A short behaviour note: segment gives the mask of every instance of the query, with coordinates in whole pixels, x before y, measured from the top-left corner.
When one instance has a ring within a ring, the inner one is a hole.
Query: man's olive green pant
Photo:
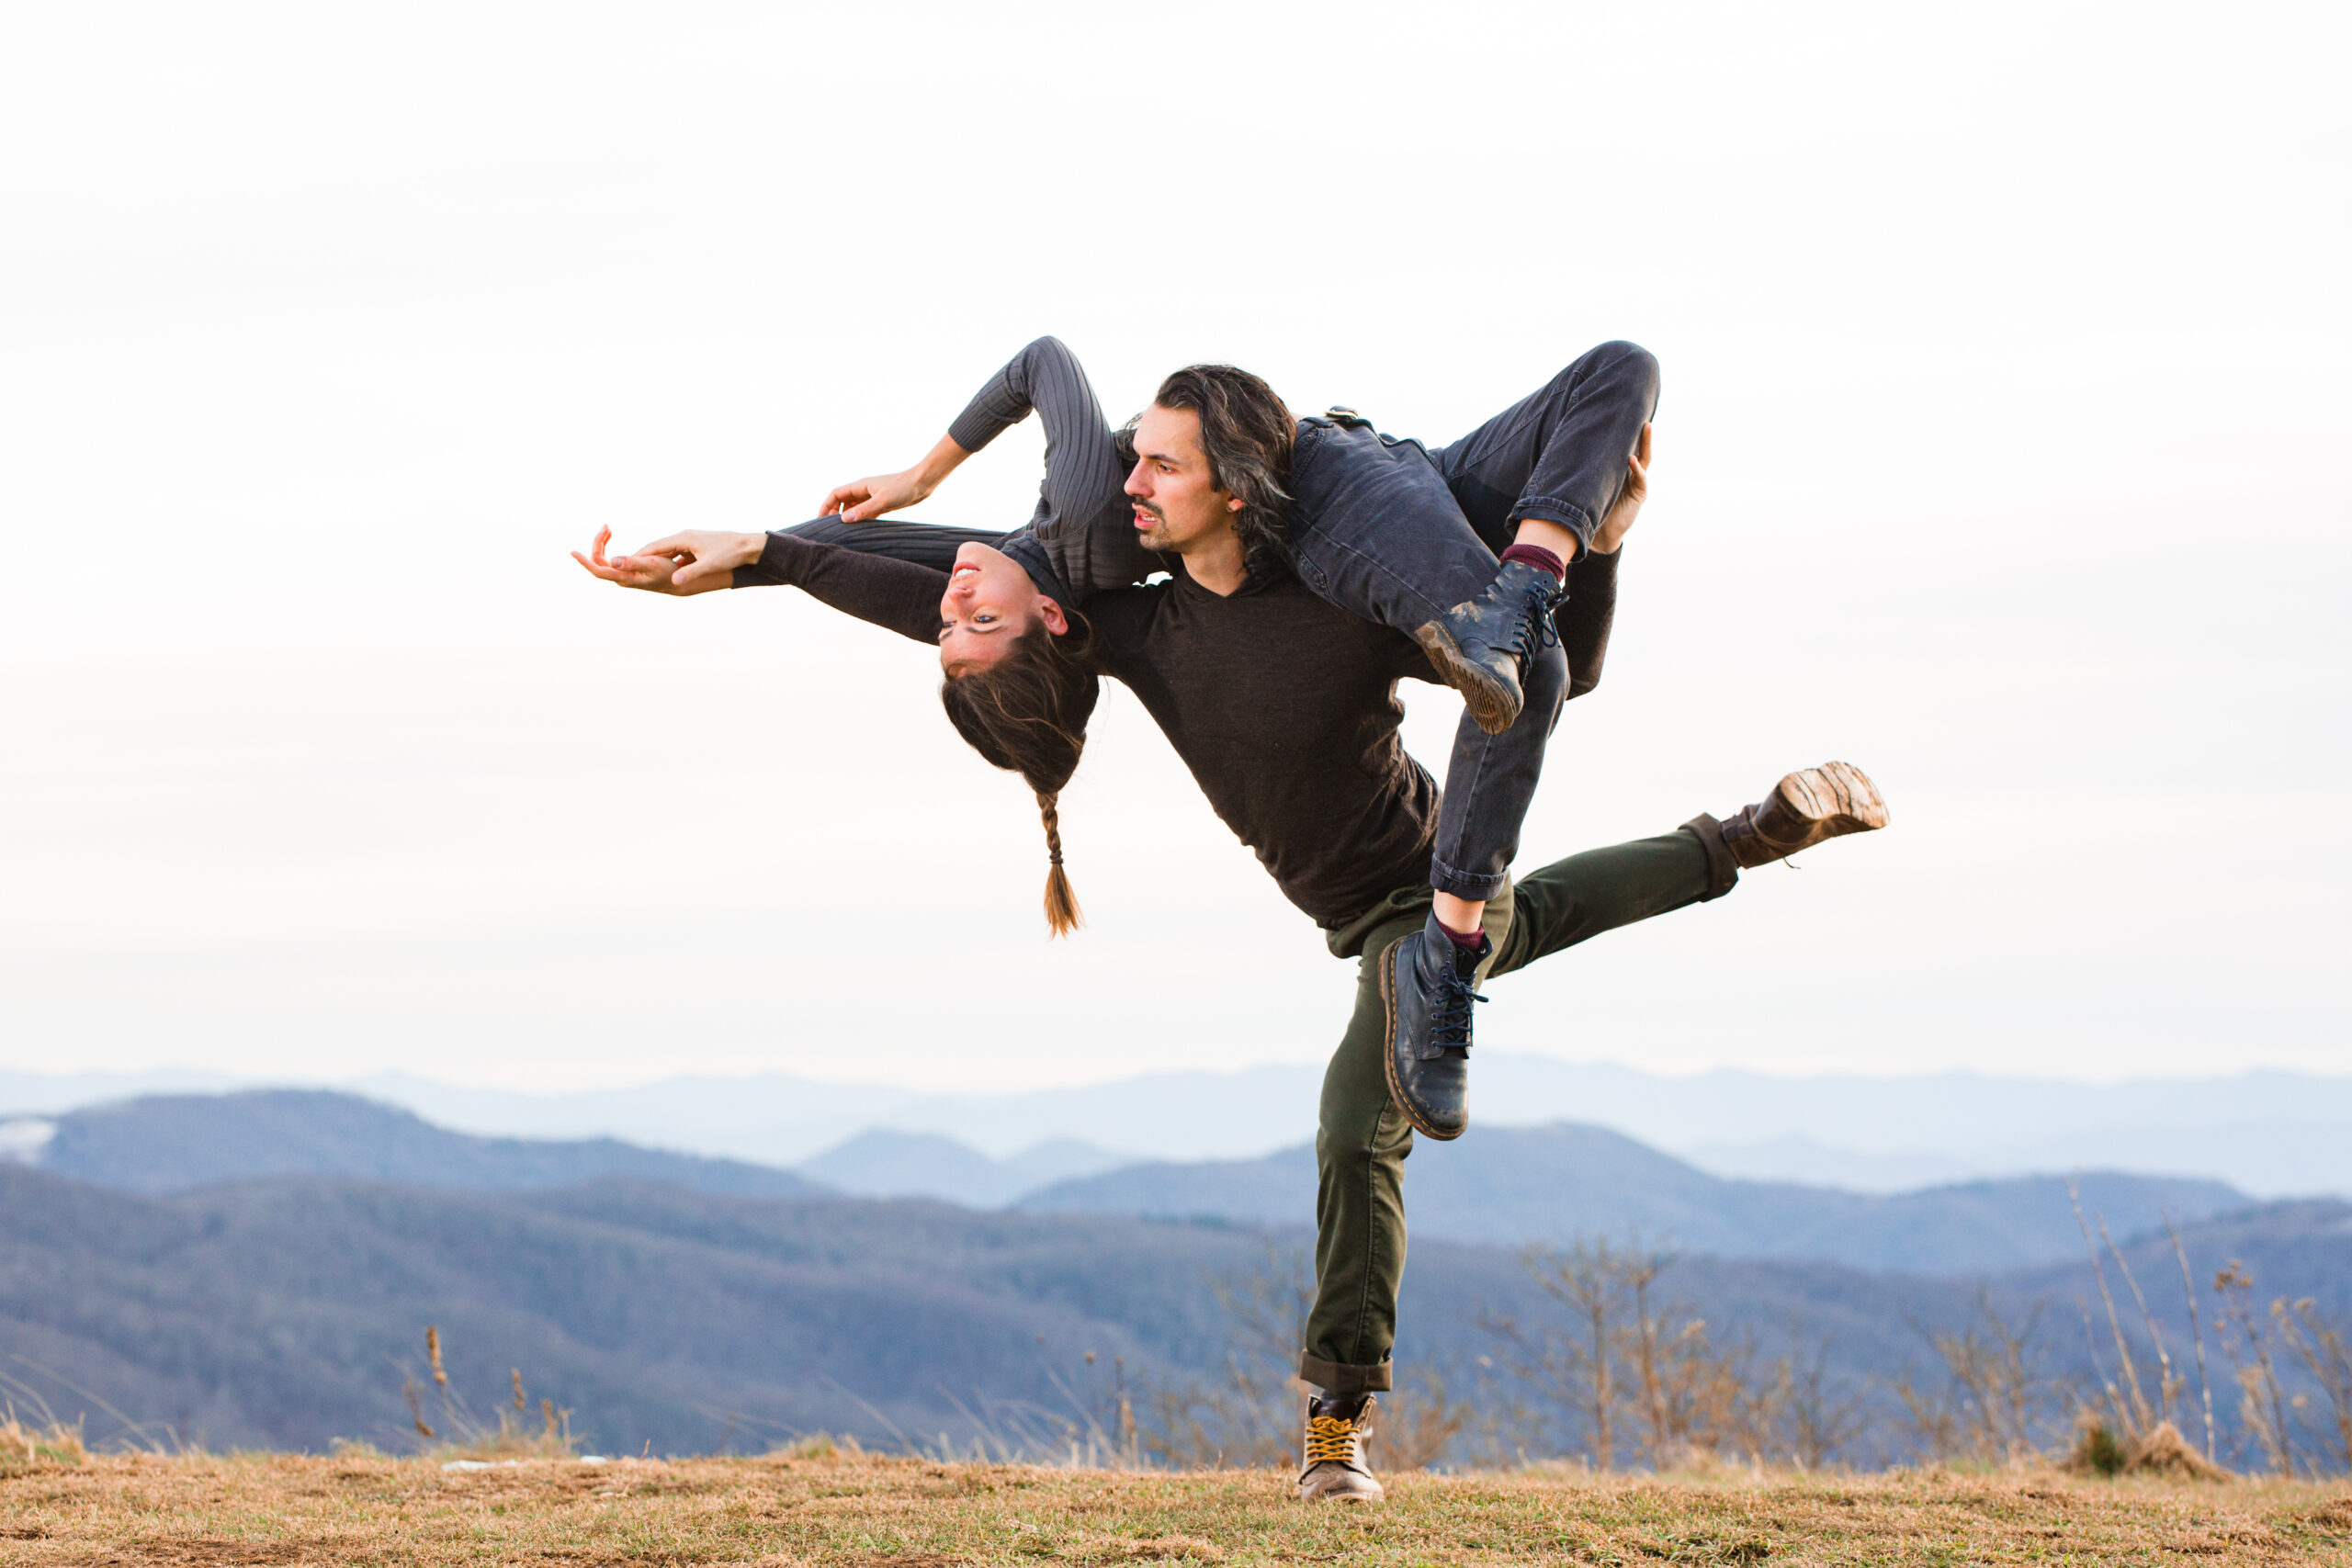
[[[1406,1118],[1391,1102],[1385,1069],[1389,1025],[1378,976],[1378,958],[1394,941],[1421,929],[1430,910],[1431,890],[1424,886],[1397,890],[1374,908],[1328,933],[1335,955],[1362,957],[1355,1009],[1323,1082],[1318,1138],[1317,1300],[1309,1316],[1299,1376],[1330,1393],[1344,1396],[1390,1388],[1397,1301],[1407,1249],[1401,1181],[1414,1137]],[[1714,818],[1702,817],[1671,833],[1586,852],[1552,863],[1507,886],[1485,908],[1484,925],[1495,949],[1480,977],[1504,975],[1602,932],[1720,896],[1736,881],[1736,871]],[[1474,1105],[1477,1055],[1472,1050]]]

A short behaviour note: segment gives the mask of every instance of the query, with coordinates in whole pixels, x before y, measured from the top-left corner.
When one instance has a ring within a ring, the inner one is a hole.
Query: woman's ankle
[[[1565,525],[1546,519],[1522,518],[1516,525],[1514,544],[1532,547],[1547,551],[1564,562],[1573,562],[1581,551],[1581,544],[1576,533]]]

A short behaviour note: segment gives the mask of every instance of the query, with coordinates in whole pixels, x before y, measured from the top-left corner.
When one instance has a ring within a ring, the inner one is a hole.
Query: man
[[[1362,960],[1355,1008],[1326,1076],[1319,1111],[1317,1286],[1299,1375],[1315,1389],[1307,1408],[1300,1497],[1371,1501],[1382,1493],[1363,1455],[1377,1392],[1388,1389],[1406,1240],[1401,1181],[1414,1131],[1390,1092],[1393,1029],[1385,959],[1427,922],[1435,895],[1426,875],[1438,807],[1434,784],[1398,741],[1397,678],[1435,679],[1425,656],[1411,639],[1339,611],[1285,575],[1251,575],[1240,540],[1206,493],[1198,511],[1170,507],[1166,547],[1179,563],[1171,581],[1097,595],[1087,606],[1102,670],[1130,686],[1183,759],[1218,815],[1253,849],[1289,897],[1325,929],[1330,952]],[[1720,821],[1705,814],[1666,834],[1560,860],[1498,890],[1481,909],[1481,949],[1462,989],[1509,972],[1613,928],[1727,894],[1742,868],[1761,864],[1831,837],[1884,826],[1887,815],[1868,778],[1847,764],[1788,774],[1763,801]],[[844,611],[930,644],[939,636],[944,573],[791,536],[681,533],[598,573],[624,585],[665,592],[787,582]],[[1578,555],[1564,637],[1577,685],[1589,688],[1605,640],[1621,529]],[[1197,426],[1174,411],[1137,447],[1200,459]],[[682,590],[673,579],[691,561],[697,576]]]

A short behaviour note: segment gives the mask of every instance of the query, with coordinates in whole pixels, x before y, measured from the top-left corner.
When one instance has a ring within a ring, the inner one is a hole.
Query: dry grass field
[[[562,1461],[452,1472],[431,1461],[346,1457],[93,1457],[81,1463],[45,1462],[0,1472],[0,1564],[865,1564],[1257,1562],[1472,1563],[1531,1561],[1604,1564],[2352,1563],[2352,1490],[2338,1485],[2084,1481],[2052,1473],[1642,1478],[1535,1473],[1395,1477],[1385,1507],[1303,1506],[1286,1498],[1287,1473],[1240,1471],[1172,1476],[962,1464],[847,1454],[591,1464]]]

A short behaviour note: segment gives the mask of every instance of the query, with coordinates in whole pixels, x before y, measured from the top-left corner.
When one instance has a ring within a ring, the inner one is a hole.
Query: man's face
[[[1134,433],[1138,458],[1124,488],[1132,502],[1140,541],[1148,548],[1182,555],[1225,535],[1244,502],[1216,485],[1199,440],[1199,416],[1192,410],[1173,410],[1154,405],[1143,412]]]

